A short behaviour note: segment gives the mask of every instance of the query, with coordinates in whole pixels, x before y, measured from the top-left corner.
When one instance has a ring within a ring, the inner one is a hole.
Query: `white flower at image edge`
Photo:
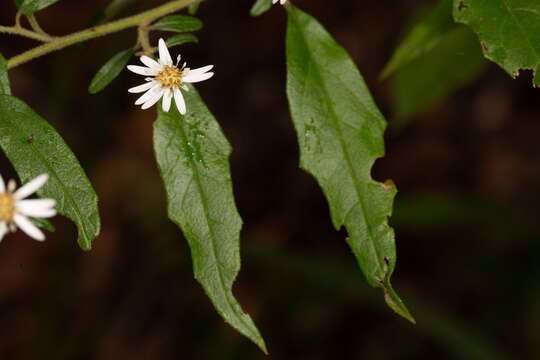
[[[180,88],[190,91],[186,84],[200,82],[211,78],[215,73],[209,72],[214,66],[210,65],[195,69],[186,68],[186,62],[181,68],[177,67],[180,60],[180,56],[178,56],[176,65],[173,62],[164,40],[159,38],[158,48],[159,50],[159,60],[157,61],[145,55],[140,57],[140,61],[147,66],[128,65],[127,68],[131,71],[137,74],[147,76],[146,83],[129,89],[129,93],[139,93],[146,92],[134,103],[141,106],[142,109],[148,109],[163,98],[162,107],[163,111],[168,112],[173,98],[179,111],[183,116],[186,112],[186,106],[184,98]]]
[[[286,0],[272,0],[272,3],[275,4],[279,1],[281,5],[283,5],[288,1]]]
[[[0,242],[7,233],[16,231],[17,227],[35,240],[44,241],[46,236],[43,233],[28,217],[41,218],[49,218],[56,215],[55,206],[57,202],[53,199],[24,199],[35,192],[47,182],[48,178],[48,174],[42,174],[15,191],[16,187],[14,180],[10,180],[7,185],[0,174]]]

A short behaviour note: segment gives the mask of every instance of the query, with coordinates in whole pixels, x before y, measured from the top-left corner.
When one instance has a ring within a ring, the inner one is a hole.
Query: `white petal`
[[[16,207],[18,212],[24,215],[29,216],[35,217],[39,218],[52,217],[56,215],[56,211],[57,210],[53,209],[57,202],[53,199],[34,199],[30,200],[24,200],[16,202]]]
[[[1,242],[3,238],[8,231],[7,223],[4,221],[0,221],[0,242]]]
[[[173,95],[171,90],[170,89],[166,89],[163,95],[163,99],[162,108],[164,112],[168,112],[170,108],[171,104],[171,100]]]
[[[155,85],[155,83],[151,81],[147,82],[147,83],[128,89],[128,92],[133,93],[140,93],[150,89],[151,87]]]
[[[161,92],[161,86],[160,84],[156,82],[153,86],[153,87],[140,97],[136,100],[135,105],[140,105],[144,103],[154,96],[157,92],[159,95]]]
[[[174,91],[174,97],[176,105],[179,111],[182,115],[185,115],[186,113],[186,106],[184,98],[181,92],[178,88],[175,88]]]
[[[192,75],[190,71],[186,76],[182,77],[182,81],[188,83],[194,83],[203,81],[208,79],[212,77],[214,74],[213,72],[209,72],[201,74],[196,74]]]
[[[207,72],[212,69],[213,69],[214,65],[208,65],[203,67],[195,69],[190,69],[189,72],[186,73],[186,75],[197,74],[201,74]]]
[[[1,175],[0,176],[0,193],[4,193],[6,190],[4,181]]]
[[[160,88],[159,91],[155,91],[151,97],[141,106],[141,109],[145,110],[149,108],[158,102],[164,94],[165,90]]]
[[[137,74],[147,76],[154,76],[161,72],[155,69],[141,66],[133,65],[128,65],[127,68],[131,71]]]
[[[15,200],[19,200],[23,199],[37,191],[40,188],[47,182],[48,178],[48,174],[42,174],[37,177],[26,184],[14,192],[13,196]]]
[[[163,71],[163,66],[159,63],[153,59],[145,55],[144,55],[140,57],[140,61],[145,65],[152,69],[156,70],[160,72]]]
[[[280,4],[283,5],[285,4],[287,0],[280,0]]]
[[[172,66],[173,64],[172,59],[165,42],[162,38],[160,38],[158,44],[160,60],[161,65]]]
[[[39,241],[43,241],[45,240],[45,236],[41,230],[37,227],[28,219],[26,217],[19,214],[16,214],[13,219],[13,220],[22,231],[23,231],[29,236]]]
[[[279,1],[277,0],[272,0],[272,3],[275,4]]]

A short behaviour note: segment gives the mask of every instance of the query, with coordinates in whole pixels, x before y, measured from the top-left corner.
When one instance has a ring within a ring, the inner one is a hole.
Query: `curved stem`
[[[35,14],[31,14],[26,16],[34,32],[44,35],[48,35],[41,27],[37,21],[34,15]]]
[[[14,57],[8,60],[7,66],[8,70],[26,62],[54,51],[64,48],[68,46],[129,28],[137,26],[142,23],[150,23],[161,17],[173,12],[177,11],[201,0],[175,0],[153,9],[139,14],[102,25],[91,28],[65,36],[53,38],[50,42],[39,46]],[[0,26],[0,32],[3,30]],[[31,32],[35,36],[36,33]]]
[[[53,37],[49,36],[49,35],[37,33],[33,31],[25,29],[24,28],[15,26],[11,27],[4,26],[0,26],[0,33],[5,33],[18,35],[36,40],[43,42],[49,42],[53,40]]]

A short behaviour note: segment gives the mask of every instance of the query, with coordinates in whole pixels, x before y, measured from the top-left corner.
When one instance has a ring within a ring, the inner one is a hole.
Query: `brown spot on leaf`
[[[485,41],[481,41],[480,43],[481,43],[482,48],[486,51],[488,51],[488,47]]]

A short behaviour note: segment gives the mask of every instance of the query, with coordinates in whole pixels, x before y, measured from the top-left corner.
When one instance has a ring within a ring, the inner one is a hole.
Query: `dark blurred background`
[[[253,0],[205,1],[198,14],[206,26],[198,35],[201,44],[175,48],[192,67],[216,64],[216,77],[197,87],[234,147],[231,163],[236,200],[245,224],[241,236],[243,267],[233,290],[245,310],[253,317],[275,359],[540,359],[540,229],[537,222],[540,208],[540,90],[532,88],[530,71],[514,80],[493,63],[476,80],[411,119],[406,126],[387,133],[387,156],[377,161],[372,174],[378,180],[393,179],[399,190],[391,223],[396,229],[398,260],[392,283],[418,321],[416,327],[393,313],[385,305],[381,291],[369,288],[345,241],[346,231],[333,231],[326,202],[315,181],[298,167],[298,148],[286,101],[284,39],[287,14],[277,6],[259,19],[248,17]],[[165,196],[152,151],[152,126],[156,112],[139,110],[126,89],[139,83],[141,78],[126,71],[101,94],[90,96],[86,90],[93,75],[116,52],[134,45],[137,31],[132,29],[45,56],[9,71],[14,92],[54,126],[77,155],[99,195],[103,230],[88,254],[77,248],[75,227],[61,216],[52,220],[57,229],[41,244],[19,233],[7,236],[0,245],[0,359],[265,359],[263,353],[222,321],[193,277],[189,249],[179,229],[167,219]],[[424,0],[335,1],[297,0],[295,4],[314,15],[352,55],[391,128],[396,101],[391,80],[379,81],[378,77],[417,11],[435,2]],[[108,4],[108,0],[64,0],[36,15],[42,26],[53,35],[68,34],[85,26],[93,15]],[[7,59],[35,45],[31,40],[0,35],[0,50]],[[0,2],[0,24],[12,25],[16,9],[11,0]],[[164,2],[138,0],[118,16],[132,14]],[[0,170],[5,179],[16,175],[5,157],[0,154]]]

